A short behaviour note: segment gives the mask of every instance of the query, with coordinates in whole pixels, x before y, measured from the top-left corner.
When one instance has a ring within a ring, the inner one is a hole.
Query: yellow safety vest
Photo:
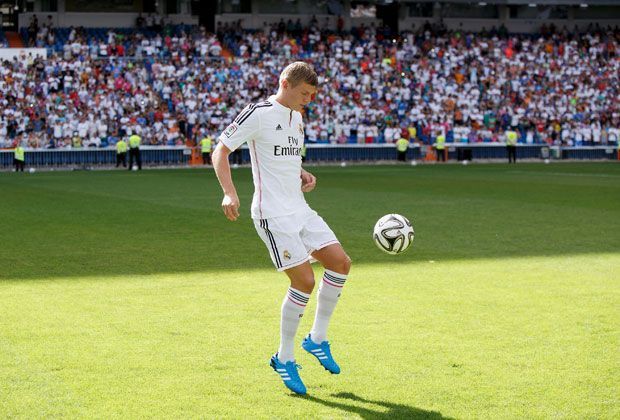
[[[130,136],[129,140],[129,144],[130,148],[138,148],[140,145],[141,139],[139,135],[133,134],[135,135]]]
[[[445,147],[445,136],[443,135],[438,135],[436,141],[436,149],[439,150],[443,150]]]
[[[512,131],[507,131],[506,134],[506,141],[507,145],[514,146],[517,144],[517,139],[518,137],[516,132]]]
[[[404,152],[407,151],[409,145],[409,141],[408,140],[404,138],[400,138],[396,143],[397,150],[400,152]]]
[[[119,140],[116,144],[116,148],[117,154],[126,153],[127,151],[127,145],[124,140]]]
[[[24,158],[25,153],[24,148],[20,146],[17,146],[14,152],[14,156],[16,160],[23,161],[25,160],[25,156]]]
[[[206,136],[208,137],[203,138],[200,142],[202,150],[202,153],[210,153],[212,148],[212,140],[210,136]]]

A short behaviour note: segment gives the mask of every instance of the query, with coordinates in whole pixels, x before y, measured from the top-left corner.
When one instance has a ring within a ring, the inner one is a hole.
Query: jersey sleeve
[[[229,150],[234,151],[244,143],[250,140],[254,134],[259,130],[259,119],[258,112],[255,112],[256,106],[255,104],[249,104],[222,133],[219,137],[218,140],[224,144]]]

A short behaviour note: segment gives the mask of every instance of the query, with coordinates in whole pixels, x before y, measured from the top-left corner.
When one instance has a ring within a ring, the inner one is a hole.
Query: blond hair
[[[279,79],[280,83],[284,80],[288,81],[293,88],[303,82],[315,87],[318,87],[318,76],[311,65],[305,62],[298,61],[288,65],[282,72]]]

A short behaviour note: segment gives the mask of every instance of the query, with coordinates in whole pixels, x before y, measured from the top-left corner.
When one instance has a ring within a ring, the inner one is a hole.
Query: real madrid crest
[[[288,260],[290,260],[291,256],[289,252],[290,251],[285,250],[283,253],[284,258]]]
[[[298,129],[302,137],[304,136],[303,124],[301,122],[298,126]]]

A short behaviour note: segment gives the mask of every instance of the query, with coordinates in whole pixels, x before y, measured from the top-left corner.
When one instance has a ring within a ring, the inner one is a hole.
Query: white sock
[[[334,272],[326,269],[318,292],[316,313],[314,323],[310,333],[312,341],[319,344],[327,339],[327,331],[330,319],[338,301],[343,287],[347,279],[347,275]]]
[[[290,287],[284,299],[281,310],[281,337],[280,346],[278,352],[278,358],[281,362],[285,363],[289,361],[294,361],[294,339],[302,316],[309,299],[310,295]]]

